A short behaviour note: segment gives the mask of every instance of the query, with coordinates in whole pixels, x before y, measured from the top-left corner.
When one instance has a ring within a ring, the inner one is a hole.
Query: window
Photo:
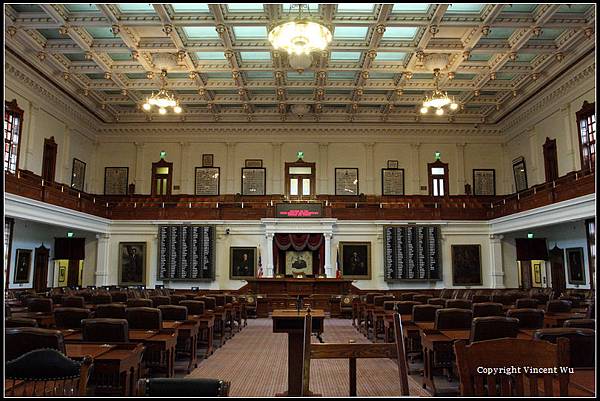
[[[429,186],[429,194],[435,196],[448,196],[448,164],[437,160],[436,162],[428,164]]]
[[[21,137],[21,131],[23,115],[23,111],[17,105],[16,99],[10,102],[5,102],[5,116],[4,129],[5,137],[4,160],[5,171],[15,174],[18,168],[18,160]]]
[[[576,114],[578,125],[581,161],[581,169],[585,170],[589,169],[593,170],[595,167],[595,135],[596,131],[595,110],[595,103],[589,103],[585,100],[582,107]]]

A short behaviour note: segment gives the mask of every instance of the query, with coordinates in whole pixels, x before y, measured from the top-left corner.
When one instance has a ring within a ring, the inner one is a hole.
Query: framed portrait
[[[495,184],[495,169],[473,169],[473,195],[488,195],[492,196],[496,195]]]
[[[146,242],[119,242],[119,285],[145,285],[146,277]]]
[[[387,168],[390,169],[398,169],[399,165],[399,164],[398,160],[388,160],[387,163]]]
[[[59,274],[58,281],[61,283],[66,281],[66,267],[64,266],[59,266]]]
[[[294,276],[298,274],[311,275],[313,274],[313,255],[312,251],[286,251],[285,255],[285,259],[286,275],[294,275]]]
[[[404,195],[404,169],[392,168],[384,169],[382,171],[382,195]]]
[[[577,248],[566,248],[567,267],[568,277],[569,284],[586,284],[586,281],[584,267],[584,258],[583,251],[584,253],[582,246]]]
[[[257,262],[257,247],[230,247],[230,279],[236,280],[241,280],[255,277]]]
[[[359,195],[358,168],[335,168],[335,195]]]
[[[344,278],[361,280],[371,280],[371,242],[340,242],[339,247],[342,275]]]
[[[515,183],[515,188],[516,192],[522,191],[528,188],[527,179],[527,175],[525,161],[523,157],[518,158],[513,160],[513,171]]]
[[[196,167],[195,172],[195,195],[219,195],[220,189],[220,167]]]
[[[266,169],[261,167],[259,168],[249,168],[245,167],[247,168],[242,168],[242,195],[265,195],[266,181]]]
[[[14,273],[13,283],[29,283],[29,276],[31,268],[32,256],[32,250],[28,249],[17,249],[16,252],[15,275]]]
[[[85,179],[86,163],[74,157],[72,167],[71,187],[79,191],[84,191],[84,183]]]
[[[254,168],[262,168],[263,166],[263,160],[261,159],[246,159],[245,162],[245,167]]]
[[[481,258],[481,248],[479,244],[472,245],[451,245],[452,261],[452,271],[453,285],[464,285],[468,286],[473,285],[482,285]]]
[[[128,183],[128,167],[105,167],[104,188],[104,195],[127,195]]]
[[[214,165],[214,155],[212,154],[203,154],[202,157],[202,167],[213,167]]]
[[[537,263],[533,264],[533,282],[536,286],[540,286],[541,287],[542,282],[541,269],[541,265],[540,263]]]

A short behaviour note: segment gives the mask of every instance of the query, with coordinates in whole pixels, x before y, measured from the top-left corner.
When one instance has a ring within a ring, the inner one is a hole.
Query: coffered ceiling
[[[38,70],[106,122],[180,121],[275,122],[285,121],[362,122],[416,122],[495,123],[594,48],[595,4],[377,4],[310,4],[310,14],[332,27],[333,41],[327,51],[312,54],[312,66],[300,73],[289,66],[287,53],[274,50],[267,39],[269,26],[298,12],[288,4],[125,4],[5,4],[6,48]],[[460,101],[461,108],[450,116],[419,115],[422,98],[434,89],[433,71],[425,67],[432,53],[447,55],[439,86]],[[146,97],[160,88],[160,70],[166,66],[168,71],[167,86],[181,101],[184,111],[181,115],[146,114],[140,107]]]

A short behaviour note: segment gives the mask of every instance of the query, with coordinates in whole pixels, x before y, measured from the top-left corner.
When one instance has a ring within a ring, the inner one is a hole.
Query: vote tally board
[[[166,225],[159,226],[158,239],[159,250],[158,261],[158,280],[183,280],[214,281],[215,277],[215,227],[198,225]]]
[[[407,226],[384,226],[384,263],[385,281],[435,280],[441,280],[441,261],[440,226],[435,226],[405,225]]]

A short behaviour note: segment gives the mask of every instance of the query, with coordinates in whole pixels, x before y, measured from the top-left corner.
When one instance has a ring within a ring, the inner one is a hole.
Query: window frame
[[[15,98],[11,101],[5,101],[5,124],[6,120],[7,114],[12,114],[14,118],[19,118],[18,136],[18,140],[16,148],[16,155],[15,168],[14,172],[9,169],[10,165],[10,161],[8,166],[5,165],[5,172],[12,174],[16,174],[19,169],[19,161],[20,149],[22,141],[22,133],[24,110],[20,109]],[[11,144],[9,149],[13,149],[13,141],[7,141],[5,131],[5,158],[6,156],[6,143],[8,142]],[[13,127],[12,135],[14,138],[14,122]]]
[[[431,196],[440,197],[444,197],[449,196],[449,180],[448,163],[444,163],[440,160],[436,160],[436,161],[432,163],[428,163],[428,168],[429,194]],[[443,180],[444,180],[443,184],[444,194],[442,195],[433,195],[433,182],[434,178],[443,177],[440,175],[432,175],[432,168],[444,168]]]
[[[586,133],[586,144],[582,143],[581,122],[586,120],[586,127],[587,125],[587,119],[593,115],[595,120],[595,103],[590,103],[585,100],[580,110],[576,112],[577,124],[578,139],[580,154],[581,170],[595,170],[595,163],[590,158],[591,153],[589,151],[592,146],[589,140],[589,128]],[[594,138],[593,142],[594,154],[594,160],[596,154],[595,150],[596,138],[595,140],[596,130],[594,130]],[[588,149],[588,156],[584,158],[584,148]]]

